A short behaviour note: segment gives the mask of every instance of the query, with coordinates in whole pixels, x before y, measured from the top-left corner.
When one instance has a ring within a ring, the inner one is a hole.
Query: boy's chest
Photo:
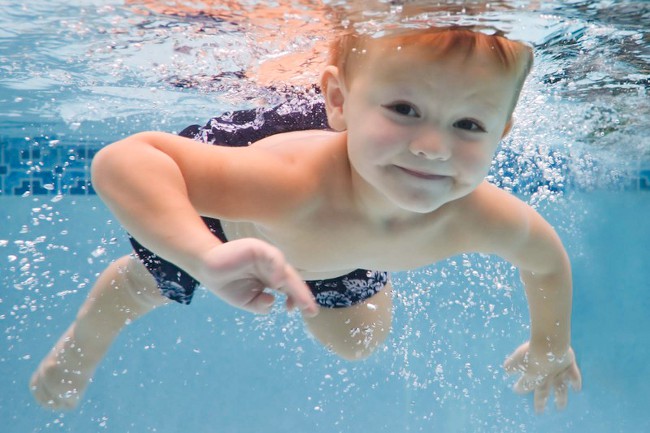
[[[446,221],[423,220],[416,224],[393,226],[372,226],[353,218],[332,217],[303,221],[291,224],[280,224],[272,228],[266,229],[250,223],[225,223],[225,229],[229,239],[245,237],[253,237],[267,241],[280,249],[291,264],[303,273],[330,273],[339,275],[340,271],[360,268],[391,271],[411,269],[427,265],[459,253],[459,243],[453,240],[453,223]]]

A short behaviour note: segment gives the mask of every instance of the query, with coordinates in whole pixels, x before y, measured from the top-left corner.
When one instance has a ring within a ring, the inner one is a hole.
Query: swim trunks
[[[211,119],[205,126],[193,125],[186,128],[179,135],[217,145],[232,146],[246,146],[265,137],[278,133],[311,129],[328,129],[324,103],[303,98],[295,98],[271,109],[263,109],[236,111]],[[352,306],[369,298],[384,288],[388,281],[388,272],[358,269],[348,274],[330,279],[305,281],[319,305],[329,308],[340,308]],[[189,304],[199,283],[187,273],[172,263],[161,258],[143,246],[131,236],[129,238],[135,253],[155,279],[162,294],[170,299],[183,304]],[[203,217],[204,221],[213,234],[223,242],[228,241],[218,219]]]

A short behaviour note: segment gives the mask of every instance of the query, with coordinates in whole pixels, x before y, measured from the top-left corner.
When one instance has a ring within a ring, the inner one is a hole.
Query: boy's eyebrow
[[[428,90],[422,91],[422,86],[431,87],[428,83],[420,81],[415,82],[409,77],[408,73],[396,76],[391,73],[384,74],[378,73],[379,83],[375,83],[376,86],[380,86],[387,93],[397,99],[404,98],[408,103],[411,98],[417,98],[428,92]],[[462,96],[463,101],[471,103],[472,107],[480,111],[481,116],[486,116],[503,110],[507,108],[509,102],[496,100],[494,97],[488,97],[479,90],[475,90],[471,93]],[[390,84],[385,87],[381,86],[382,82]]]
[[[503,104],[497,101],[492,98],[478,99],[482,97],[476,91],[465,98],[467,99],[475,99],[474,104],[482,108],[486,108],[488,110],[498,110],[503,108]]]
[[[492,100],[487,100],[485,101],[477,101],[476,105],[477,105],[482,108],[484,107],[485,108],[492,111],[495,110],[502,108],[501,104],[498,103]]]

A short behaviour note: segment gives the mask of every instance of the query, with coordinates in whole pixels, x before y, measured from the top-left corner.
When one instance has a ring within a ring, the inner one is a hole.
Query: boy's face
[[[451,201],[461,198],[474,190],[486,176],[499,141],[509,128],[511,103],[515,92],[515,73],[507,73],[488,55],[478,52],[470,57],[447,56],[443,59],[429,59],[417,48],[405,48],[399,49],[369,50],[359,68],[351,72],[352,79],[346,84],[334,68],[332,75],[340,87],[327,87],[328,109],[336,129],[347,129],[349,158],[361,184],[404,210],[421,213],[430,212]],[[339,116],[335,113],[337,101],[340,102]]]

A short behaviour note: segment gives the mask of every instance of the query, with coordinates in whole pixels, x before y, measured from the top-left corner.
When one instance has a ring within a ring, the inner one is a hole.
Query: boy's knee
[[[368,358],[383,344],[386,339],[389,332],[389,328],[385,328],[377,324],[373,326],[367,326],[350,329],[350,336],[337,344],[332,344],[328,345],[330,350],[342,358],[348,361],[360,361]]]
[[[115,264],[118,268],[118,272],[120,276],[119,280],[118,288],[123,290],[126,295],[132,298],[136,305],[140,306],[144,310],[149,310],[154,307],[167,303],[168,301],[161,293],[154,278],[137,258],[130,256],[125,256],[118,260]]]
[[[372,355],[385,341],[389,335],[392,323],[392,300],[389,287],[385,292],[381,292],[370,298],[368,302],[348,308],[334,309],[323,308],[315,318],[307,318],[306,323],[313,336],[333,353],[346,360],[357,361],[365,359]],[[373,309],[367,305],[372,304]]]
[[[370,357],[375,351],[377,347],[371,348],[361,348],[349,350],[347,347],[345,350],[337,350],[336,348],[330,347],[330,350],[343,359],[347,361],[361,361],[366,359]]]

